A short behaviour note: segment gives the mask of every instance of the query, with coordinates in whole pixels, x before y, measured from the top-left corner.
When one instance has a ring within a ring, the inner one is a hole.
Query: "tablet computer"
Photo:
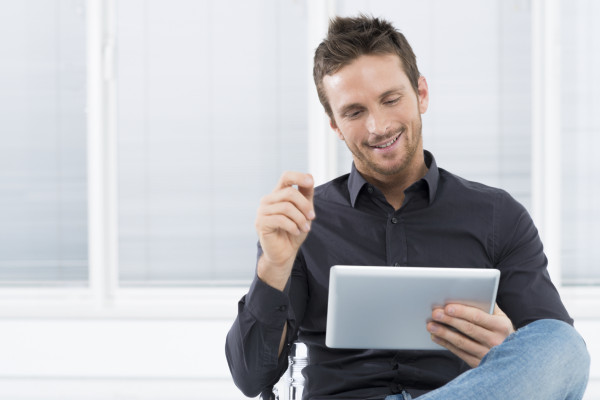
[[[431,320],[431,311],[450,303],[458,303],[474,306],[489,313],[493,312],[500,274],[498,269],[402,267],[360,266],[336,265],[331,268],[330,275],[326,332],[326,345],[331,348],[428,350],[438,350],[444,348],[432,341],[426,326],[427,321]]]

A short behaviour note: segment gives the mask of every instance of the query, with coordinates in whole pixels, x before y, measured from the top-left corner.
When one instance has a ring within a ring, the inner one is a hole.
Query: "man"
[[[526,210],[504,191],[462,179],[438,167],[432,154],[423,150],[421,115],[427,110],[429,95],[426,79],[419,74],[414,55],[404,36],[386,21],[362,16],[355,18],[337,18],[331,21],[327,38],[317,47],[314,63],[314,77],[319,97],[338,137],[345,142],[353,156],[352,172],[314,189],[311,175],[286,171],[273,191],[261,200],[255,224],[260,241],[257,274],[247,295],[239,302],[239,314],[227,337],[226,354],[235,383],[247,396],[255,396],[275,384],[286,368],[289,346],[297,337],[309,347],[309,365],[302,371],[306,378],[304,399],[488,399],[581,399],[586,385],[590,358],[546,271],[547,262],[537,232]],[[398,351],[329,349],[324,345],[329,268],[334,264],[367,265],[499,268],[501,278],[494,315],[455,303],[432,312],[433,321],[424,326],[435,341],[450,351]]]

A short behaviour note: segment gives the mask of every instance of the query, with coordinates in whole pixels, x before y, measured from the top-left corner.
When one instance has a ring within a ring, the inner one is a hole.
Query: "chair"
[[[293,342],[288,359],[288,368],[284,374],[273,388],[264,391],[259,398],[262,400],[301,400],[303,392],[304,382],[304,378],[301,372],[304,367],[308,364],[308,355],[306,345],[300,342]]]

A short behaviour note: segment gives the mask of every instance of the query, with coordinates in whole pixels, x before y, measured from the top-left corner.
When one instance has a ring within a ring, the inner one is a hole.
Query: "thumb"
[[[500,308],[497,303],[495,303],[494,312],[493,310],[493,315],[502,316],[506,316],[506,315]]]

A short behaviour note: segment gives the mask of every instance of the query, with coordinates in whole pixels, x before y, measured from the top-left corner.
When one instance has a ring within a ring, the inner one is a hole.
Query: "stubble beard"
[[[358,150],[349,148],[354,156],[355,160],[359,160],[367,169],[383,176],[393,176],[401,173],[411,167],[411,163],[414,159],[417,152],[421,147],[422,137],[422,124],[420,114],[416,125],[413,126],[413,134],[412,138],[406,137],[404,139],[406,141],[402,144],[404,148],[401,158],[399,159],[397,163],[389,167],[385,167],[366,157]],[[396,132],[399,133],[403,131],[402,135],[408,134],[408,126],[403,126]],[[403,139],[402,136],[398,140]]]

